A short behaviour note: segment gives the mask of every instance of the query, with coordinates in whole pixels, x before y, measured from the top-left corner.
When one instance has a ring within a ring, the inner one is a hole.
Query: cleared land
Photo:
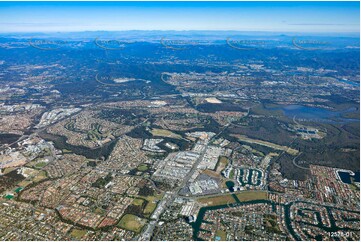
[[[153,128],[151,132],[153,136],[158,136],[171,138],[180,139],[182,138],[182,136],[174,133],[168,130],[163,129],[159,129],[155,128],[154,130]]]
[[[205,101],[209,103],[218,104],[222,103],[223,102],[219,100],[216,98],[205,98]]]
[[[227,233],[225,231],[221,230],[217,230],[215,236],[216,238],[217,236],[220,237],[220,241],[226,241],[227,237]]]
[[[285,146],[283,146],[266,141],[254,139],[248,138],[247,136],[241,135],[230,135],[237,138],[241,141],[253,144],[252,143],[268,147],[278,150],[282,150],[291,155],[296,155],[300,152],[298,150]]]
[[[243,191],[240,193],[236,194],[237,198],[242,202],[250,201],[255,200],[265,200],[269,197],[268,196],[266,191]]]
[[[230,194],[226,195],[210,197],[199,198],[198,201],[206,206],[212,206],[225,205],[229,203],[234,203],[236,202],[234,198]],[[239,200],[239,201],[244,202],[256,200],[267,200],[268,196],[266,191],[243,191],[241,192],[236,194],[236,195]]]
[[[71,236],[76,239],[79,240],[88,232],[86,230],[74,229],[73,229],[71,233]]]
[[[221,195],[223,196],[207,197],[198,199],[198,201],[206,206],[211,206],[224,205],[228,203],[234,203],[236,202],[232,196],[233,195]]]
[[[217,173],[221,173],[222,170],[225,169],[225,168],[228,164],[229,162],[228,158],[222,156],[221,158],[220,156],[219,162],[218,160],[216,171]]]

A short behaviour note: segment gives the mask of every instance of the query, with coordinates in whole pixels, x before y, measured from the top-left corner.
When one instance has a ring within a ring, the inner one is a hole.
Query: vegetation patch
[[[134,199],[132,204],[136,206],[142,206],[144,202],[144,200],[142,199],[137,199],[139,198],[135,199]]]
[[[277,223],[277,217],[276,215],[266,214],[264,216],[264,226],[266,231],[270,233],[282,233],[282,232],[279,227]]]
[[[242,202],[250,201],[255,200],[267,200],[268,196],[266,191],[243,191],[240,193],[236,194],[237,198]]]
[[[283,146],[266,141],[254,139],[248,138],[247,136],[241,135],[230,135],[239,139],[240,141],[253,144],[257,144],[263,146],[269,147],[273,149],[285,151],[287,153],[294,156],[298,154],[299,152],[298,150],[285,146]]]
[[[34,178],[33,178],[32,182],[36,183],[47,178],[47,175],[45,171],[41,170],[41,172],[40,170]]]
[[[140,218],[134,215],[130,214],[127,214],[123,216],[118,224],[119,227],[124,229],[132,231],[137,233],[141,232],[141,230],[146,222],[146,220]]]
[[[177,134],[174,133],[168,130],[162,129],[153,128],[151,132],[153,136],[169,137],[170,138],[181,139],[182,137],[181,135]]]
[[[112,177],[110,173],[108,173],[106,177],[103,178],[103,177],[97,179],[92,185],[94,187],[101,188],[103,187],[112,180]]]
[[[148,166],[146,164],[142,164],[138,166],[137,169],[139,171],[144,171],[148,170]]]
[[[215,240],[218,241],[226,241],[227,237],[227,233],[225,231],[221,230],[217,230],[215,236]]]
[[[45,167],[43,166],[47,165],[47,162],[40,162],[36,163],[34,167],[39,169]]]
[[[78,229],[73,229],[71,233],[71,236],[76,239],[78,240],[82,240],[81,239],[87,232],[86,230]]]
[[[209,197],[203,198],[198,199],[198,201],[206,206],[213,206],[224,205],[230,203],[228,204],[234,203],[236,202],[232,195],[224,195],[222,196]]]

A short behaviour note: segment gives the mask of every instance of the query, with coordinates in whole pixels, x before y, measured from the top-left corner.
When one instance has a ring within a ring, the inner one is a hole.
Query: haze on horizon
[[[6,33],[23,32],[69,32],[92,31],[155,30],[224,30],[247,31],[294,32],[323,33],[359,33],[360,7],[359,2],[0,2],[0,32]]]

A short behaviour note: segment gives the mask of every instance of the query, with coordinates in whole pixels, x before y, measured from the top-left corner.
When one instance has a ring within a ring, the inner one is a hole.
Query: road
[[[297,167],[301,169],[308,170],[310,169],[306,167],[303,167],[299,165],[296,163],[296,159],[303,153],[301,152],[300,151],[299,155],[296,156],[293,160],[293,164]]]
[[[165,203],[160,209],[162,210],[158,211],[158,206],[152,216],[156,211],[158,215],[162,214],[167,207],[170,206],[173,201],[176,197],[180,197],[179,194],[180,190],[184,187],[185,187],[187,183],[197,169],[198,166],[202,160],[207,150],[208,146],[208,143],[200,154],[198,158],[194,163],[191,169],[186,176],[182,181],[180,185],[175,188],[172,192],[168,193],[169,197],[166,198]],[[157,216],[153,221],[149,223],[147,227],[143,230],[143,232],[139,238],[139,240],[145,241],[149,241],[154,231],[154,229],[159,220],[159,216]],[[160,206],[160,204],[157,205]]]
[[[26,138],[30,138],[35,136],[39,134],[41,132],[45,130],[50,126],[54,125],[66,119],[76,115],[82,111],[81,109],[80,111],[78,111],[56,121],[55,122],[45,126],[42,128],[37,129],[34,131],[29,135],[23,135],[17,140],[13,142],[12,143],[5,146],[4,145],[0,147],[0,152],[13,145],[17,143],[26,139]],[[43,115],[45,113],[44,111]]]

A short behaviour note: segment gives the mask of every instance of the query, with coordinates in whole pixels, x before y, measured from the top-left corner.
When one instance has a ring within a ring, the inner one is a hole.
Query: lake
[[[351,178],[353,178],[355,182],[360,182],[360,172],[358,171],[359,172],[354,172],[355,174],[354,176],[350,175],[350,173],[342,171],[338,171],[339,177],[340,177],[342,182],[347,184],[351,184]]]
[[[266,107],[267,110],[282,110],[284,114],[285,115],[290,118],[292,118],[296,116],[297,119],[301,119],[314,120],[326,122],[342,122],[340,123],[349,122],[359,122],[359,119],[345,118],[341,116],[342,114],[354,111],[354,109],[350,109],[342,111],[332,111],[327,109],[314,107],[310,107],[301,105],[286,105],[284,106],[268,108]]]

